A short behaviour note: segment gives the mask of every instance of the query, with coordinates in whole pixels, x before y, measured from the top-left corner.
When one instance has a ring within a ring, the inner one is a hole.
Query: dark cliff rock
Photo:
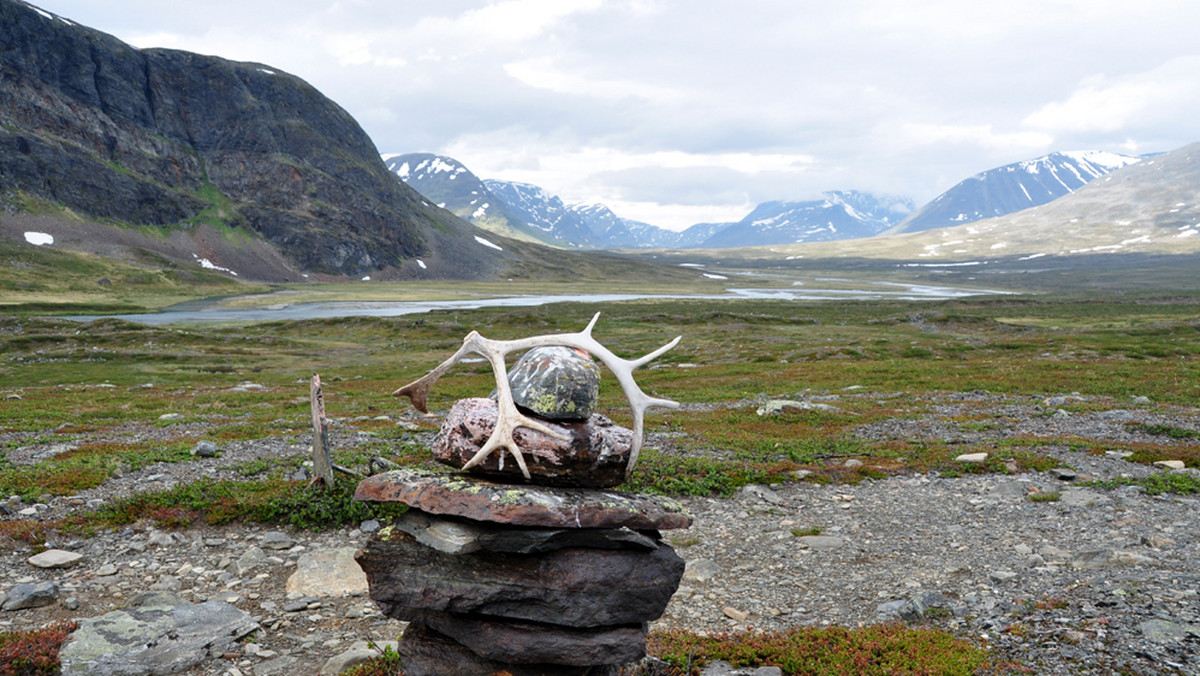
[[[383,270],[386,276],[490,276],[512,255],[496,252],[480,258],[473,227],[430,205],[387,170],[371,140],[348,113],[299,78],[267,66],[166,49],[136,49],[115,38],[42,11],[18,0],[0,0],[0,206],[12,212],[40,200],[113,225],[157,226],[174,230],[216,225],[243,229],[271,243],[296,270],[348,276]]]

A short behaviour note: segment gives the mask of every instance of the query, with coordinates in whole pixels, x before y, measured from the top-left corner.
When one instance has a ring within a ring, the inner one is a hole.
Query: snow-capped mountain
[[[1043,262],[1043,258],[1080,255],[1131,254],[1146,256],[1140,265],[1155,266],[1153,256],[1180,254],[1196,255],[1200,250],[1200,142],[1148,157],[1098,178],[1084,186],[1049,203],[997,217],[979,220],[965,225],[910,233],[902,237],[876,237],[862,243],[856,254],[910,260],[911,267],[986,266],[998,258]],[[808,251],[809,255],[820,256],[822,252]]]
[[[562,243],[548,240],[544,232],[530,229],[525,221],[509,212],[504,203],[491,194],[483,182],[463,165],[452,158],[428,153],[410,153],[383,156],[386,166],[400,179],[432,202],[482,229],[512,238],[556,244]]]
[[[487,179],[481,180],[453,158],[426,153],[383,156],[390,171],[430,200],[481,228],[504,235],[525,238],[571,248],[725,248],[868,237],[892,226],[912,211],[912,203],[906,199],[876,196],[855,191],[832,191],[823,194],[823,200],[804,202],[776,201],[762,204],[737,223],[702,223],[679,233],[621,217],[605,206],[571,204],[533,184]]]
[[[719,232],[734,225],[734,223],[714,223],[713,222],[696,224],[689,227],[679,233],[679,237],[675,247],[680,248],[699,248],[709,239]]]
[[[959,183],[884,234],[895,234],[955,226],[1011,213],[1047,203],[1073,192],[1096,178],[1138,161],[1139,157],[1100,151],[1077,151],[1073,152],[1057,152],[1038,158],[1006,165],[980,173]]]
[[[539,187],[529,184],[487,179],[484,185],[516,215],[532,227],[543,231],[549,236],[586,248],[651,248],[676,246],[679,234],[649,224],[622,218],[602,204],[570,205]]]
[[[823,194],[823,200],[797,202],[777,201],[762,203],[740,221],[715,230],[708,238],[691,246],[703,248],[722,248],[839,240],[873,236],[893,226],[913,210],[912,201],[902,198],[877,196],[856,191],[830,191]]]
[[[508,210],[530,227],[558,240],[570,243],[574,246],[590,248],[601,246],[592,232],[575,210],[567,205],[558,197],[535,185],[487,179],[483,182],[489,192],[505,205]]]
[[[602,247],[609,248],[668,248],[678,246],[679,233],[663,229],[643,222],[622,218],[606,206],[599,204],[591,205],[574,205],[570,207],[590,230]]]

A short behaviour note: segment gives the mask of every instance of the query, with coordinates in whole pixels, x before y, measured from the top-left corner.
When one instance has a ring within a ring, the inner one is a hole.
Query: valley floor
[[[1037,674],[1200,674],[1200,526],[1195,495],[1149,494],[1143,487],[1081,484],[1180,473],[1195,477],[1196,470],[1167,470],[1130,462],[1116,454],[1091,454],[1084,445],[1042,448],[1071,469],[952,476],[913,472],[851,484],[822,484],[806,481],[743,488],[730,498],[684,498],[696,521],[691,529],[664,533],[689,564],[684,583],[654,628],[683,627],[702,632],[831,624],[851,626],[894,620],[939,627],[991,648],[997,659]],[[307,553],[362,545],[369,536],[357,527],[323,532],[286,530],[285,548],[271,550],[272,528],[249,523],[169,532],[141,524],[89,538],[64,536],[49,544],[85,555],[73,569],[41,570],[26,564],[30,549],[10,543],[0,551],[0,592],[23,582],[58,581],[61,599],[49,607],[0,613],[0,631],[33,628],[55,619],[93,617],[121,606],[147,587],[170,589],[189,601],[226,600],[258,619],[264,629],[238,653],[216,657],[189,673],[215,675],[317,674],[326,660],[360,642],[394,640],[404,625],[381,616],[364,595],[314,597],[298,605],[286,593],[287,581]],[[1088,397],[1083,413],[1055,413],[1055,402],[1019,395],[931,393],[921,396],[928,412],[917,418],[901,417],[860,425],[851,433],[869,439],[930,437],[953,443],[978,433],[1003,438],[1042,433],[1104,443],[1134,434],[1131,421],[1200,432],[1200,412],[1188,408]],[[74,496],[52,498],[31,518],[52,519],[140,491],[160,490],[201,478],[243,478],[233,467],[260,459],[307,455],[306,438],[281,436],[222,444],[221,457],[152,465],[123,473]],[[17,467],[63,451],[43,434],[6,432],[0,438]],[[201,422],[173,425],[131,423],[94,436],[149,441],[204,433]],[[1000,423],[985,432],[965,430],[953,421],[962,407],[991,412]],[[352,448],[367,437],[339,424],[333,438],[339,448]],[[679,453],[670,434],[658,433],[647,441],[665,453]],[[832,395],[833,405],[880,394],[860,391]],[[12,504],[4,520],[20,519],[24,504]],[[763,402],[745,401],[726,405],[752,408]],[[244,558],[256,546],[265,556]]]

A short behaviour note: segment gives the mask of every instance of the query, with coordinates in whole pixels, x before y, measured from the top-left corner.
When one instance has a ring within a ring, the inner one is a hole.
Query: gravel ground
[[[696,521],[691,529],[664,534],[689,563],[683,584],[656,627],[683,627],[703,632],[831,624],[857,626],[891,619],[944,628],[994,648],[996,656],[1039,674],[1200,674],[1200,522],[1197,496],[1148,495],[1133,487],[1109,490],[1081,487],[1083,481],[1168,471],[1062,447],[1046,449],[1075,471],[955,477],[910,474],[838,487],[804,482],[773,486],[747,486],[731,499],[685,499]],[[138,526],[90,539],[67,538],[52,544],[85,557],[72,568],[44,570],[28,565],[29,549],[0,544],[0,595],[19,583],[57,581],[61,592],[52,606],[0,613],[0,630],[33,628],[57,619],[93,617],[119,607],[150,586],[172,588],[186,600],[224,599],[259,619],[264,628],[242,652],[212,660],[188,673],[211,675],[317,674],[326,660],[361,641],[395,640],[403,624],[383,617],[363,594],[314,599],[298,608],[289,604],[284,586],[306,552],[363,545],[368,535],[358,528],[322,533],[287,531],[288,547],[272,550],[268,527],[240,525],[169,533]],[[1200,430],[1200,411],[1090,399],[1097,413],[1053,415],[1054,408],[1074,402],[974,393],[930,396],[926,415],[860,426],[854,433],[868,439],[916,437],[953,440],[1036,435],[1119,441],[1154,441],[1126,423],[1136,421]],[[199,477],[240,478],[228,467],[248,459],[307,454],[307,439],[269,439],[223,445],[221,457],[154,466],[124,474],[80,495],[50,500],[31,517],[18,514],[29,505],[13,503],[0,519],[53,518],[134,492],[160,489]],[[13,462],[31,462],[66,449],[47,444],[22,445],[22,435],[0,434]],[[133,424],[105,435],[178,437],[186,429]],[[998,422],[984,431],[954,423],[954,415],[992,411]],[[266,555],[247,567],[236,563],[253,546]],[[367,437],[338,432],[334,442],[343,448]],[[1033,501],[1030,494],[1060,492],[1058,501]],[[670,446],[666,437],[649,439],[648,446]]]

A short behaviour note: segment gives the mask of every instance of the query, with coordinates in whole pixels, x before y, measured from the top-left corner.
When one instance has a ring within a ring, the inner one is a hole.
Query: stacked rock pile
[[[600,372],[588,356],[568,348],[552,347],[529,350],[508,374],[517,406],[565,435],[565,442],[523,427],[514,435],[532,477],[527,481],[511,459],[506,465],[500,452],[471,468],[471,474],[404,469],[372,476],[358,485],[356,500],[399,501],[410,506],[404,517],[378,532],[356,558],[368,577],[371,597],[388,616],[410,622],[399,644],[405,676],[486,676],[506,672],[514,676],[596,676],[619,673],[619,667],[644,656],[647,623],[661,615],[683,576],[684,562],[660,536],[662,530],[689,527],[692,519],[675,500],[610,491],[623,480],[633,434],[594,412]],[[433,456],[441,462],[459,469],[484,445],[496,423],[497,407],[491,399],[466,399],[453,405],[434,444]]]

